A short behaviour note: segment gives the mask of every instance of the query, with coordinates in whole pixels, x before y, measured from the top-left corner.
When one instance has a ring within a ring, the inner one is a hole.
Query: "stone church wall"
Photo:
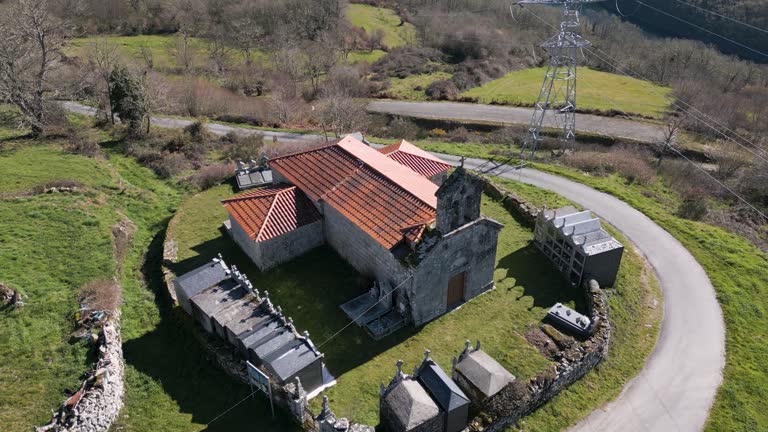
[[[411,295],[411,308],[415,325],[421,325],[447,312],[447,295],[449,280],[455,275],[465,271],[465,289],[463,301],[467,301],[493,287],[498,233],[500,226],[497,222],[486,219],[481,219],[456,230],[441,238],[424,259],[420,262],[414,275],[413,287]]]
[[[275,238],[260,242],[256,242],[250,238],[234,219],[230,217],[230,234],[239,246],[262,271],[268,270],[278,265],[289,261],[325,243],[322,220],[301,227]]]
[[[324,205],[324,224],[326,240],[336,252],[362,275],[373,278],[381,282],[389,283],[391,290],[407,278],[410,273],[406,267],[394,257],[392,253],[378,243],[331,206]],[[403,286],[399,290],[406,291],[407,287]]]

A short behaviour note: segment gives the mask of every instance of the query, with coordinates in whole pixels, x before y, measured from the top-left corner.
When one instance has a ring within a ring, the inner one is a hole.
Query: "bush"
[[[447,135],[447,132],[443,129],[439,128],[435,128],[431,130],[430,131],[430,135],[434,136],[435,137],[443,137]]]
[[[188,183],[200,190],[205,190],[217,185],[224,183],[232,177],[235,169],[234,163],[230,162],[222,162],[205,166],[198,171],[193,175],[186,179]]]
[[[229,133],[222,138],[222,142],[225,146],[223,153],[226,158],[233,161],[241,160],[246,161],[250,159],[258,159],[264,145],[263,135],[258,134],[240,135],[233,133]]]
[[[392,119],[387,128],[387,134],[392,137],[409,140],[417,139],[420,129],[414,122],[408,119],[400,117],[396,117]]]
[[[148,166],[159,176],[163,178],[170,178],[178,174],[187,169],[190,169],[192,166],[189,160],[181,153],[174,153],[162,152],[159,157],[148,163]]]
[[[460,127],[451,131],[449,135],[449,141],[453,143],[464,143],[469,141],[470,135],[469,131],[465,127]]]
[[[93,136],[81,133],[72,128],[68,132],[67,143],[64,147],[66,152],[92,158],[104,158],[104,153],[101,147],[97,141]]]
[[[455,98],[459,95],[459,90],[453,82],[449,80],[439,80],[431,83],[427,88],[425,92],[428,97],[433,100],[450,100]]]
[[[619,149],[608,152],[586,151],[582,151],[571,154],[564,158],[565,164],[589,173],[596,175],[606,175],[612,173],[617,173],[621,175],[631,182],[636,182],[642,184],[647,184],[653,182],[656,177],[655,172],[644,156],[638,152],[627,149]]]
[[[437,50],[430,48],[423,48],[408,46],[394,49],[373,64],[373,70],[378,76],[378,80],[382,80],[385,76],[403,78],[413,75],[428,74],[439,70],[443,55]]]
[[[700,221],[708,214],[708,208],[705,200],[699,197],[690,197],[683,200],[678,208],[677,213],[678,216],[689,220]]]

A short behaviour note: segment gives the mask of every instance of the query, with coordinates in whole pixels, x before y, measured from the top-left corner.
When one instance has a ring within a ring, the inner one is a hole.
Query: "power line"
[[[648,8],[668,16],[677,20],[685,23],[700,30],[704,31],[715,36],[756,53],[768,58],[768,54],[756,49],[750,47],[741,43],[712,31],[679,17],[638,0],[635,0],[640,4]]]
[[[768,30],[760,28],[750,24],[722,14],[716,12],[702,7],[682,0],[674,0],[680,3],[685,4],[689,6],[697,9],[711,14],[730,21],[741,24],[752,29],[768,34]]]
[[[751,148],[744,145],[713,126],[679,105],[673,101],[672,105],[693,118],[701,122],[726,139],[745,149],[754,156],[764,161],[768,162],[764,156],[755,153]],[[717,124],[724,129],[748,143],[763,154],[767,151],[764,148],[743,137],[718,121],[718,120],[704,113],[690,104],[677,97],[677,101],[696,111]],[[614,64],[608,61],[587,47],[586,49],[591,53],[610,66],[624,75],[633,77],[624,71],[618,65],[619,61],[601,49],[594,47],[599,51],[609,58],[618,63]],[[557,28],[530,10],[526,8],[527,11],[540,21],[551,28]],[[625,69],[633,74],[633,76],[651,82],[653,81],[636,72],[625,66]],[[657,88],[650,88],[657,94],[663,97],[665,96]]]
[[[254,390],[254,391],[244,398],[239,401],[235,404],[224,411],[222,412],[209,422],[205,426],[209,426],[220,418],[227,414],[228,413],[258,392],[260,390]]]
[[[698,169],[704,173],[723,188],[738,198],[738,199],[751,208],[761,216],[768,222],[768,216],[757,208],[726,185],[720,181],[699,165],[695,163],[685,156],[679,151],[673,147],[669,146],[668,148],[693,165]]]
[[[347,328],[353,324],[354,324],[367,313],[379,304],[390,296],[408,281],[413,278],[413,274],[411,274],[391,291],[387,294],[383,296],[377,301],[349,323],[343,327],[338,331],[321,343],[315,347],[318,349],[329,342],[341,333]]]
[[[671,150],[703,172],[723,188],[745,204],[751,208],[767,221],[768,221],[768,216],[744,198],[713,176],[703,168],[689,159],[674,147],[668,146],[666,147]],[[627,76],[631,76],[595,53],[595,52],[587,48],[588,51],[618,70],[623,74]],[[682,110],[711,128],[716,131],[718,130],[708,123],[693,115],[684,109]],[[531,12],[536,17],[547,25],[552,26],[552,25],[538,17],[535,13]],[[730,139],[731,141],[745,148],[747,148],[731,138]],[[756,154],[754,155],[765,161],[766,159]],[[613,60],[617,60],[606,53],[605,54]],[[641,75],[635,74],[641,77]],[[627,68],[627,70],[632,70]]]

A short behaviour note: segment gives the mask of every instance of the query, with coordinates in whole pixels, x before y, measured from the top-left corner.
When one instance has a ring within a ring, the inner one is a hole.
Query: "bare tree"
[[[48,101],[57,95],[57,89],[49,86],[51,74],[60,64],[62,47],[66,40],[68,33],[68,26],[49,12],[49,0],[16,0],[0,10],[0,72],[0,101],[14,105],[18,108],[25,123],[29,125],[33,136],[41,136],[47,123]]]
[[[667,117],[665,122],[662,126],[660,139],[657,143],[657,166],[660,166],[666,153],[677,152],[678,142],[678,136],[685,123],[685,118],[682,114],[676,113],[670,113]]]
[[[367,123],[365,104],[354,99],[340,95],[334,95],[320,100],[317,111],[317,119],[322,126],[325,133],[332,132],[337,139],[343,134],[360,130],[364,130]]]
[[[111,89],[109,83],[109,78],[112,71],[119,60],[117,45],[108,41],[107,39],[101,38],[91,44],[87,56],[90,65],[92,69],[97,75],[100,82],[96,85],[97,95],[97,102],[100,108],[105,112],[112,124],[114,124],[114,115],[111,103]]]

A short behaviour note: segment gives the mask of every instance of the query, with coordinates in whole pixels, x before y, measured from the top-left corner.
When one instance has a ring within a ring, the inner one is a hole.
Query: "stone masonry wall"
[[[392,253],[379,244],[368,235],[333,208],[324,204],[324,213],[326,241],[353,267],[364,276],[372,277],[381,282],[388,282],[391,288],[395,287],[409,276],[409,270],[395,258]],[[403,286],[399,291],[407,291],[408,287]]]
[[[587,299],[588,313],[595,324],[594,334],[584,342],[578,343],[561,353],[557,364],[542,372],[526,383],[514,382],[508,385],[495,395],[484,402],[480,408],[485,415],[486,419],[475,418],[465,432],[483,431],[492,432],[501,431],[521,418],[531,413],[551,399],[564,389],[585,375],[607,356],[611,337],[611,328],[608,318],[608,306],[606,297],[595,281],[591,281],[584,286]],[[492,421],[486,421],[489,416]]]
[[[322,220],[303,226],[275,238],[260,242],[256,242],[250,238],[234,219],[230,217],[230,228],[229,232],[233,239],[238,245],[261,270],[265,271],[299,256],[325,243]]]
[[[498,235],[500,228],[499,224],[487,219],[482,219],[456,230],[439,240],[417,267],[413,280],[413,290],[410,301],[415,325],[421,325],[445,313],[447,309],[447,294],[450,277],[465,271],[465,291],[463,300],[467,301],[493,287],[495,263]]]
[[[122,343],[120,335],[118,314],[107,321],[102,328],[97,346],[98,354],[98,359],[92,372],[79,391],[82,397],[75,402],[72,397],[55,413],[51,422],[47,425],[35,428],[36,432],[103,432],[109,429],[122,407],[122,402],[124,391],[124,366],[122,356]],[[68,406],[70,402],[74,406]]]
[[[503,207],[517,219],[531,228],[535,226],[536,218],[541,210],[522,199],[511,192],[495,184],[486,176],[480,176],[484,182],[484,192],[494,199],[500,201]]]

